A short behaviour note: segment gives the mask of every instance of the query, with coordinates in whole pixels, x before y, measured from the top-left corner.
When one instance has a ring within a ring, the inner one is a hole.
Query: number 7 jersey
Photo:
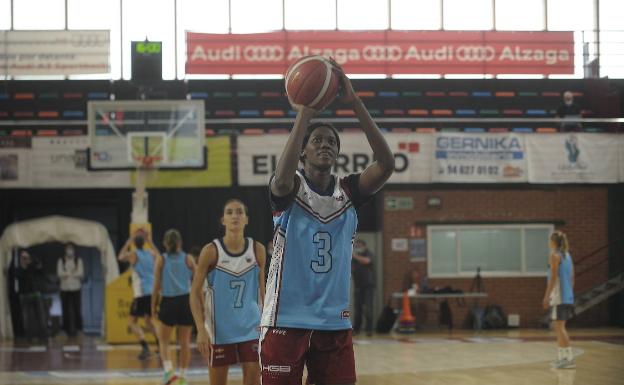
[[[205,296],[205,326],[213,344],[229,344],[259,339],[260,312],[259,297],[259,267],[255,253],[255,241],[250,238],[245,238],[245,250],[239,254],[230,254],[226,249],[221,239],[215,239],[213,243],[217,250],[217,262],[214,268],[207,276],[208,287]]]
[[[269,272],[262,318],[262,326],[284,327],[320,330],[342,330],[351,328],[349,316],[349,295],[353,238],[357,228],[358,221],[354,205],[358,203],[359,194],[357,190],[359,175],[355,174],[342,179],[333,176],[333,189],[325,195],[317,193],[311,188],[303,175],[299,171],[295,178],[295,186],[292,196],[280,198],[272,196],[272,202],[276,211],[274,215],[274,249]]]

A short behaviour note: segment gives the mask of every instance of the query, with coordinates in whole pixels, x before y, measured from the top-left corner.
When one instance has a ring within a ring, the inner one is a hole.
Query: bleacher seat
[[[509,91],[497,91],[499,92],[495,92],[495,97],[513,97],[515,96],[515,92]]]
[[[333,115],[333,111],[328,109],[326,109],[317,113],[317,116],[322,117],[331,117]],[[352,111],[351,109],[350,111]],[[353,114],[354,116],[354,113]]]
[[[395,128],[391,128],[390,132],[395,133],[410,133],[414,131],[410,128],[404,127],[393,127]]]
[[[368,110],[371,116],[378,116],[382,115],[382,114],[381,110],[377,109],[370,109]]]
[[[429,114],[428,110],[424,109],[409,109],[408,111],[408,115],[417,116],[424,116],[429,115]]]
[[[243,135],[262,135],[264,134],[264,130],[261,128],[244,128],[242,132]]]
[[[215,98],[232,98],[233,96],[232,92],[226,91],[216,91],[212,93],[212,96]]]
[[[486,132],[485,128],[479,127],[465,127],[463,131],[465,132],[474,133],[479,133]]]
[[[433,109],[432,111],[432,115],[437,116],[452,116],[453,113],[452,110],[448,109]]]
[[[473,91],[472,94],[473,97],[490,97],[492,96],[492,92],[488,91]]]
[[[582,129],[584,132],[593,133],[600,133],[608,131],[604,128],[600,127],[586,127]]]
[[[375,97],[375,92],[371,91],[356,91],[356,95],[361,98],[370,98]]]
[[[205,135],[206,137],[210,136],[214,136],[216,134],[215,130],[210,128],[206,128],[205,131]]]
[[[190,98],[193,100],[203,99],[207,99],[209,98],[209,94],[206,92],[191,92],[190,94]]]
[[[461,116],[472,116],[476,115],[476,111],[473,109],[457,109],[455,112],[456,115]]]
[[[257,97],[257,93],[253,91],[240,91],[236,93],[237,98],[238,97],[245,98],[252,97],[250,98]]]
[[[442,97],[446,96],[446,93],[442,91],[427,91],[426,93],[425,91],[425,96],[430,97]]]
[[[495,116],[500,114],[500,111],[497,109],[483,109],[479,110],[479,115],[488,116]]]
[[[85,134],[82,129],[63,129],[61,133],[62,136],[81,136]]]
[[[37,117],[39,118],[46,119],[51,119],[58,118],[59,116],[59,112],[57,111],[40,111],[37,113]]]
[[[33,118],[35,115],[34,111],[14,111],[13,113],[13,117],[18,118]]]
[[[258,110],[240,110],[239,112],[239,116],[244,117],[260,117],[260,111]]]
[[[560,92],[550,91],[545,91],[541,93],[542,96],[547,97],[561,97],[561,93]]]
[[[297,115],[297,111],[293,110],[289,110],[287,114],[290,117],[295,117]]]
[[[450,91],[448,95],[452,97],[465,97],[469,96],[469,93],[465,91]]]
[[[281,97],[283,93],[279,92],[273,92],[265,91],[260,93],[260,96],[264,98],[272,98]]]
[[[384,111],[384,115],[389,116],[401,116],[405,115],[405,111],[401,109],[385,109]]]
[[[235,117],[236,115],[235,111],[233,110],[216,110],[214,114],[218,117]]]
[[[64,92],[63,94],[63,98],[66,99],[83,99],[84,97],[83,93],[79,92]]]
[[[108,100],[110,97],[108,92],[88,92],[87,95],[87,99],[92,100]]]
[[[492,128],[488,128],[488,132],[497,133],[504,133],[509,132],[509,129],[506,127],[490,127]]]
[[[379,91],[378,94],[379,97],[384,98],[391,98],[400,97],[399,92],[393,91]]]
[[[436,132],[436,128],[432,127],[417,127],[416,130],[417,133],[434,133]]]
[[[14,94],[14,99],[17,100],[34,100],[35,96],[35,94],[31,92],[20,92]]]
[[[219,128],[221,129],[217,129],[216,134],[219,135],[230,135],[237,134],[238,132],[238,130],[231,128]]]
[[[527,115],[534,116],[543,116],[547,115],[547,114],[546,110],[542,109],[528,109],[526,112]]]
[[[540,133],[554,133],[558,132],[557,128],[551,127],[540,127],[536,128],[535,132]]]
[[[355,114],[355,112],[351,109],[339,109],[335,111],[336,116],[338,116],[342,117],[347,116],[354,116]]]
[[[517,94],[518,96],[523,97],[531,97],[538,96],[538,93],[534,91],[519,91]]]
[[[461,130],[460,128],[452,127],[443,127],[439,130],[442,132],[460,132]]]
[[[400,94],[404,97],[418,97],[422,96],[422,92],[418,91],[404,91]]]
[[[78,119],[85,118],[85,114],[84,111],[78,110],[66,110],[62,112],[62,116],[63,118],[72,119]]]
[[[343,128],[342,127],[341,132],[346,133],[362,133],[362,129],[357,127],[346,127],[348,128]]]
[[[11,136],[20,137],[25,137],[32,136],[32,131],[29,129],[15,129],[11,130]]]
[[[530,133],[534,132],[533,128],[529,127],[513,127],[511,131],[513,132],[522,133]]]
[[[0,100],[8,100],[10,98],[8,93],[0,93]]]
[[[523,111],[519,109],[504,109],[503,112],[504,115],[512,115],[519,116],[523,115]]]
[[[9,116],[9,112],[7,111],[2,111],[4,110],[0,111],[0,118],[8,118]]]
[[[268,130],[269,135],[270,134],[289,134],[290,132],[288,129],[284,128],[272,128]]]
[[[262,114],[266,117],[283,117],[285,114],[283,110],[264,110]]]
[[[58,136],[58,130],[54,129],[38,129],[36,133],[37,136]]]
[[[40,94],[39,92],[38,98],[41,100],[50,100],[59,99],[59,93],[57,92],[41,92]]]

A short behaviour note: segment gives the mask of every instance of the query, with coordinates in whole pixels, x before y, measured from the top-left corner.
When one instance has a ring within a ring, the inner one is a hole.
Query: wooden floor
[[[624,329],[586,329],[571,331],[578,369],[568,370],[554,370],[549,366],[556,353],[553,333],[548,331],[522,330],[495,332],[420,333],[408,336],[392,336],[358,337],[355,341],[356,364],[359,385],[404,385],[417,384],[454,385],[485,384],[508,385],[590,385],[624,384]],[[135,385],[158,384],[160,379],[159,361],[155,358],[140,362],[136,357],[139,352],[138,345],[111,346],[92,338],[82,338],[72,341],[60,337],[43,346],[33,346],[4,342],[0,344],[0,384],[100,384]],[[206,366],[195,350],[188,380],[192,384],[209,384]],[[240,369],[232,367],[229,384],[242,384]]]

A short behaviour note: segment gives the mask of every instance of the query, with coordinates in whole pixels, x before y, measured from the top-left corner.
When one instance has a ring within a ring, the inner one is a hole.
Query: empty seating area
[[[265,133],[287,133],[295,113],[290,107],[284,93],[282,80],[191,80],[187,81],[165,81],[152,86],[140,88],[128,81],[5,81],[0,92],[0,135],[39,136],[70,135],[86,133],[87,103],[92,100],[139,100],[143,94],[148,99],[204,100],[205,104],[206,135],[230,134],[259,135]],[[605,110],[606,100],[617,86],[604,80],[450,80],[385,79],[381,80],[353,80],[354,85],[373,117],[377,118],[382,129],[392,132],[531,132],[546,133],[558,131],[558,122],[521,122],[504,120],[511,118],[553,118],[562,100],[563,91],[570,90],[575,94],[575,101],[583,110],[583,117],[620,116],[620,111]],[[330,108],[319,113],[320,117],[332,120],[339,129],[354,131],[354,111],[335,102]],[[614,131],[614,127],[596,125],[583,127],[583,131],[594,132]],[[478,121],[482,118],[495,119],[492,121]],[[599,97],[604,94],[604,101]]]

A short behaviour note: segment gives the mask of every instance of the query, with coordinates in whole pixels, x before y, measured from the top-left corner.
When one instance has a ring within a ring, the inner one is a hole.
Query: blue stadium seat
[[[190,95],[191,99],[208,99],[209,95],[207,92],[191,92]]]
[[[477,133],[485,132],[486,131],[485,128],[479,127],[465,127],[464,130],[464,132]]]
[[[0,93],[0,100],[8,100],[9,98],[9,94],[7,93]]]
[[[109,93],[107,92],[90,92],[87,94],[87,98],[90,100],[108,100],[109,98]]]
[[[489,91],[473,91],[472,94],[473,97],[491,97],[492,95],[493,94]]]
[[[529,127],[513,127],[512,130],[512,132],[525,133],[530,133],[534,132],[533,128]]]
[[[391,98],[394,97],[399,97],[399,92],[393,91],[379,91],[378,94],[379,97]]]
[[[260,117],[260,111],[256,110],[240,110],[239,112],[239,116],[244,117]]]
[[[476,111],[473,109],[457,109],[455,112],[456,115],[465,116],[472,116],[476,115]]]
[[[85,118],[85,114],[84,111],[76,110],[65,110],[67,111],[63,111],[62,116],[64,118]]]
[[[526,112],[527,115],[538,116],[544,116],[547,114],[546,110],[542,109],[527,109]]]

